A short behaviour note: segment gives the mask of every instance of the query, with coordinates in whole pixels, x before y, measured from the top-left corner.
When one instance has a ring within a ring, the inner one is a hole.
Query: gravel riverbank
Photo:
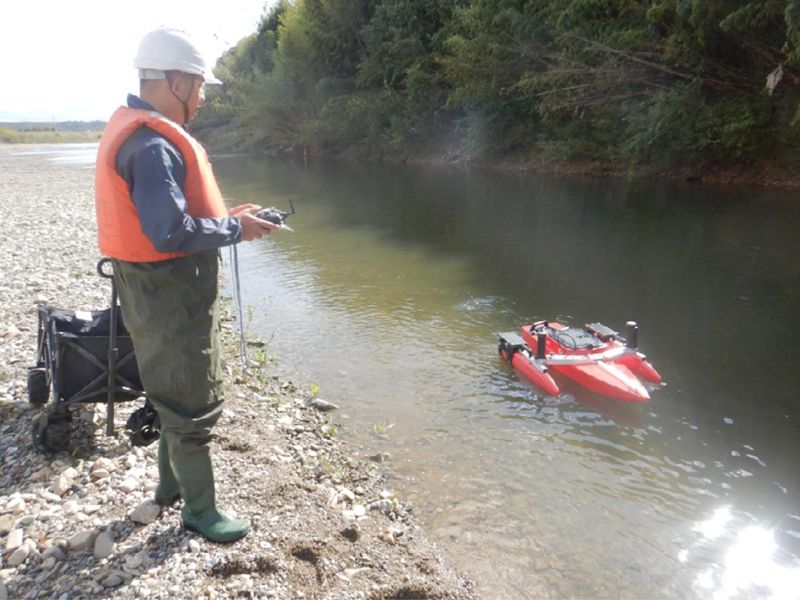
[[[116,438],[105,436],[105,405],[83,407],[74,414],[69,450],[49,457],[32,448],[32,421],[42,412],[27,403],[26,368],[35,360],[37,302],[84,310],[104,308],[109,305],[110,285],[97,276],[92,167],[50,161],[44,147],[0,146],[0,209],[6,230],[0,246],[0,598],[73,598],[96,597],[145,598],[474,598],[473,585],[446,565],[440,550],[426,538],[408,505],[389,488],[379,462],[356,458],[337,436],[336,413],[300,385],[274,377],[263,353],[250,349],[262,361],[242,374],[236,354],[236,323],[229,311],[222,320],[226,339],[226,406],[212,445],[220,506],[250,521],[253,530],[243,541],[227,546],[214,545],[181,527],[179,509],[158,510],[149,500],[157,482],[156,445],[132,449],[122,430],[128,414],[142,402],[118,405]]]

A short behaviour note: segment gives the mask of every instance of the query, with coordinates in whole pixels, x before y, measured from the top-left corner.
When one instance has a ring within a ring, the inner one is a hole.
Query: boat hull
[[[547,371],[547,369],[537,364],[535,360],[527,354],[522,352],[514,352],[511,357],[510,364],[514,369],[534,385],[547,394],[556,397],[560,395],[560,391],[558,386],[552,377]],[[506,360],[508,360],[508,354],[502,349],[499,354]]]

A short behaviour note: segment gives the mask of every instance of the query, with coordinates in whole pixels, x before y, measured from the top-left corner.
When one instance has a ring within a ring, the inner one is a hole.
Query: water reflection
[[[775,538],[775,531],[760,525],[739,525],[730,506],[721,506],[708,519],[696,524],[692,529],[702,537],[691,550],[682,551],[679,557],[682,563],[690,564],[694,560],[707,563],[712,556],[715,560],[712,565],[699,573],[694,582],[694,591],[701,597],[708,597],[718,600],[741,597],[751,597],[785,599],[800,598],[800,563],[788,557],[780,550]],[[714,555],[721,554],[721,561]]]
[[[97,154],[98,143],[65,143],[61,144],[31,145],[22,147],[14,154],[21,157],[30,156],[44,156],[54,163],[77,165],[89,167],[94,167]]]

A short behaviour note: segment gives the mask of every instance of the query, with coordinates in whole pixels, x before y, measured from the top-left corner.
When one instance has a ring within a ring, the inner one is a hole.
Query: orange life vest
[[[186,213],[194,217],[224,217],[228,214],[206,153],[202,146],[178,125],[156,112],[142,109],[119,107],[112,116],[103,133],[99,145],[95,176],[95,201],[98,229],[98,239],[100,250],[103,255],[130,262],[156,262],[187,255],[183,253],[159,252],[142,230],[136,207],[131,197],[127,182],[117,171],[116,160],[119,149],[126,140],[142,126],[146,126],[163,136],[178,148],[184,159],[186,175],[183,191],[187,204]]]

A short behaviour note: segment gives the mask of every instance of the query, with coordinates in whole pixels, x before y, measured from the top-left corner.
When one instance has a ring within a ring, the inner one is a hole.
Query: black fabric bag
[[[51,373],[56,402],[102,402],[107,400],[109,338],[111,321],[111,309],[96,311],[75,311],[43,306],[40,310],[40,331],[45,337],[45,351],[49,353]],[[114,394],[115,401],[129,400],[142,395],[142,386],[131,338],[118,312],[117,339],[116,387],[124,387],[130,390],[117,389]]]

